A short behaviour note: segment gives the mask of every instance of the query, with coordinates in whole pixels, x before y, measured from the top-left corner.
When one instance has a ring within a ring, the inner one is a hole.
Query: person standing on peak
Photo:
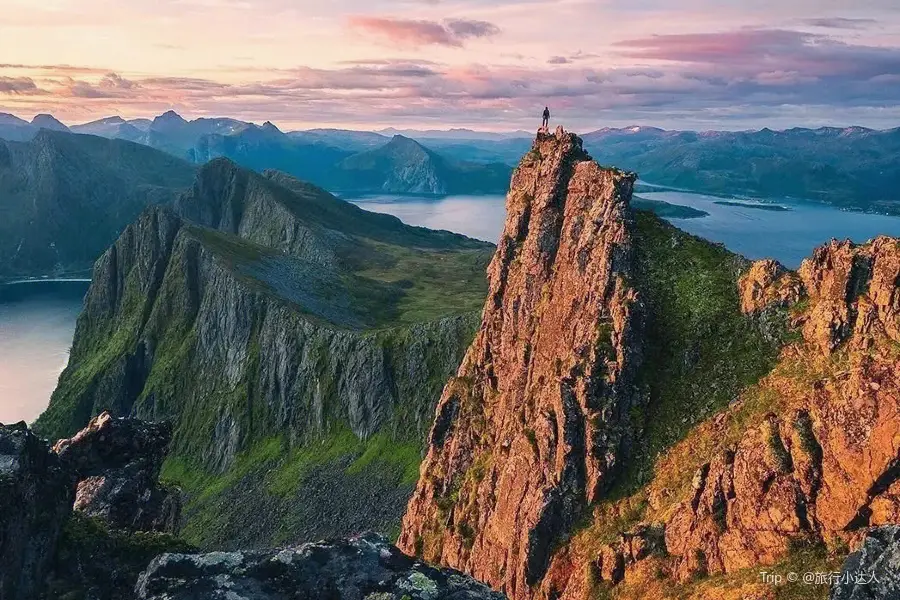
[[[544,111],[543,112],[543,117],[542,128],[545,129],[549,129],[550,112],[549,107],[545,107]]]

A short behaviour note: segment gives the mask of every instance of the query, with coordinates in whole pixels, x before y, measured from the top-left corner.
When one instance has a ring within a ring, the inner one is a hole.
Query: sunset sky
[[[627,2],[597,0],[0,0],[0,110],[30,119],[36,113],[51,112],[69,125],[115,114],[128,118],[151,116],[173,108],[186,117],[229,116],[259,122],[270,120],[285,129],[325,126],[377,129],[385,126],[442,128],[465,127],[489,130],[534,129],[544,105],[549,103],[557,119],[580,130],[637,123],[672,128],[725,129],[856,124],[882,128],[900,126],[900,9],[896,0],[634,0]]]

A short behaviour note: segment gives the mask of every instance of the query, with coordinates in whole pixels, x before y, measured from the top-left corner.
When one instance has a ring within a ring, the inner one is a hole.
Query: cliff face
[[[588,162],[576,137],[560,133],[540,137],[513,177],[505,232],[490,269],[490,291],[481,328],[457,376],[448,382],[438,407],[418,485],[405,516],[399,545],[407,551],[463,570],[516,598],[589,598],[603,591],[617,598],[769,598],[800,591],[747,578],[748,567],[787,565],[828,572],[870,527],[897,522],[900,517],[899,390],[900,242],[883,237],[862,246],[836,242],[819,248],[796,274],[769,260],[751,265],[718,248],[628,209],[632,177]]]
[[[396,522],[410,485],[405,471],[419,460],[418,447],[440,391],[441,382],[457,367],[477,320],[474,311],[491,246],[454,235],[407,227],[394,218],[366,213],[316,188],[282,176],[261,177],[220,159],[204,168],[192,189],[170,209],[147,210],[98,262],[77,330],[70,362],[38,427],[46,435],[67,436],[101,411],[174,422],[172,449],[162,476],[188,489],[187,533],[192,541],[220,545],[258,545],[310,536],[347,534]],[[332,464],[334,479],[312,504],[320,510],[355,496],[346,478],[377,467],[368,501],[389,506],[366,522],[365,514],[323,521],[314,511],[285,526],[288,512],[308,509],[292,502],[320,462]],[[279,473],[278,481],[255,480],[254,485],[275,489],[267,505],[247,492],[225,499],[245,477]],[[201,527],[202,519],[224,511],[233,511],[219,528]],[[315,444],[331,447],[334,454],[318,462]],[[349,475],[346,470],[365,453],[365,463]],[[393,459],[391,449],[403,449],[401,465]],[[252,513],[262,530],[246,526]]]
[[[577,137],[559,130],[553,135],[540,135],[514,176],[508,202],[508,220],[496,254],[489,268],[489,292],[480,329],[455,379],[444,389],[419,483],[405,518],[400,543],[403,548],[467,571],[514,597],[522,597],[544,576],[554,543],[571,528],[585,506],[597,499],[628,452],[628,413],[641,402],[632,385],[640,359],[641,307],[630,285],[633,267],[628,210],[634,176],[590,162]]]
[[[677,505],[666,525],[667,550],[678,558],[674,573],[682,579],[697,572],[728,572],[759,564],[771,564],[788,552],[791,541],[804,536],[824,538],[864,531],[866,527],[895,522],[900,514],[896,482],[900,476],[900,456],[896,444],[900,431],[896,417],[900,404],[897,370],[900,315],[900,244],[894,239],[880,238],[864,246],[834,242],[820,248],[801,265],[800,275],[810,306],[799,314],[804,341],[785,350],[782,364],[761,384],[775,402],[734,444],[697,469],[691,498]]]

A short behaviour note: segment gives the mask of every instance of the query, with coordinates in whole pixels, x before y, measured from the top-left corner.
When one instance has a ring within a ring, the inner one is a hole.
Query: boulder
[[[900,598],[900,526],[891,525],[877,528],[869,532],[860,549],[848,556],[843,565],[840,574],[833,583],[829,600],[882,600]]]
[[[297,600],[327,598],[334,600],[437,600],[444,599],[465,600],[502,600],[504,596],[454,570],[432,568],[405,555],[383,538],[373,533],[348,540],[306,544],[295,548],[254,552],[217,552],[206,554],[165,554],[156,558],[138,580],[135,592],[139,600],[207,600],[233,598],[248,600],[272,600],[289,598]]]
[[[87,427],[69,439],[61,440],[53,447],[63,464],[77,474],[78,482],[74,508],[85,515],[100,518],[113,528],[146,531],[160,531],[173,532],[177,530],[181,507],[180,493],[160,485],[158,481],[161,468],[172,434],[171,426],[167,423],[152,423],[130,418],[114,418],[105,412],[91,420]]]

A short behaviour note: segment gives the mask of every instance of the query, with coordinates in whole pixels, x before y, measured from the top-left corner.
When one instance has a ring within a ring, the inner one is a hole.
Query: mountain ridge
[[[193,179],[194,168],[185,162],[147,147],[122,140],[110,140],[42,129],[30,142],[0,142],[0,189],[4,197],[3,222],[0,226],[0,277],[45,275],[87,269],[113,238],[149,204],[168,202]]]
[[[516,600],[600,597],[633,600],[735,597],[804,597],[800,584],[760,582],[759,570],[830,571],[870,531],[898,520],[896,422],[900,389],[896,368],[900,355],[900,243],[885,236],[861,245],[835,241],[817,249],[796,274],[769,260],[752,264],[717,246],[685,234],[647,214],[628,210],[634,175],[598,166],[584,151],[580,139],[561,130],[539,136],[513,178],[504,233],[489,270],[490,288],[479,330],[456,376],[449,379],[439,402],[418,484],[405,515],[398,547],[425,560],[461,569]]]
[[[202,548],[255,547],[396,527],[419,457],[422,434],[439,394],[440,381],[454,369],[472,332],[490,245],[453,234],[406,226],[392,216],[370,214],[315,187],[278,173],[258,174],[219,158],[201,169],[195,182],[171,207],[149,207],[98,261],[77,329],[70,360],[48,409],[34,425],[44,435],[57,436],[74,431],[100,411],[174,421],[173,448],[162,471],[165,481],[183,486],[188,496],[185,536]],[[352,491],[365,481],[370,494],[363,498]],[[209,519],[222,520],[222,527],[206,528]]]

